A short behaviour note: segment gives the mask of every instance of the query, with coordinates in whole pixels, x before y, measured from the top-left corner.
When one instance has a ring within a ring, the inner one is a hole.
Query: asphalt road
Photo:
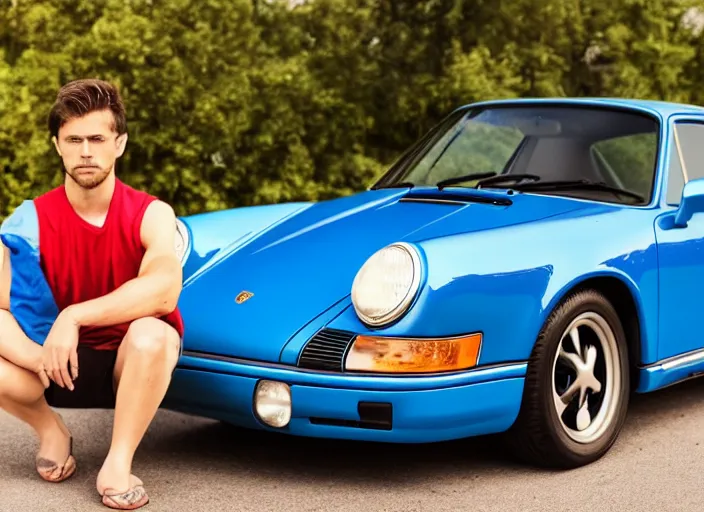
[[[241,430],[215,422],[160,410],[135,459],[135,474],[142,478],[152,499],[144,511],[176,511],[182,507],[194,511],[349,511],[360,512],[385,511],[599,511],[701,511],[704,500],[704,381],[696,380],[648,396],[635,396],[625,430],[609,455],[593,465],[568,472],[552,472],[519,465],[503,452],[499,438],[482,438],[422,446],[401,446],[295,438]],[[0,411],[0,512],[96,511],[109,510],[101,505],[93,484],[110,440],[112,411],[62,411],[74,435],[79,471],[71,480],[57,485],[42,482],[34,472],[33,459],[37,443],[31,432],[13,418]]]

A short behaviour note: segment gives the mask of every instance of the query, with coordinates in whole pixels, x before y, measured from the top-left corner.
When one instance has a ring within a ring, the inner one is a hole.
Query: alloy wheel
[[[554,406],[562,429],[574,441],[580,443],[590,443],[600,438],[611,424],[617,411],[621,387],[619,352],[615,336],[607,321],[597,313],[588,312],[580,315],[572,321],[563,333],[553,361],[552,370],[552,393]]]

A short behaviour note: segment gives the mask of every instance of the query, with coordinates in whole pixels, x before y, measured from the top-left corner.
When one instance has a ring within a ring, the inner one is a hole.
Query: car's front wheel
[[[514,451],[525,460],[538,465],[561,468],[573,468],[588,464],[602,457],[613,445],[624,423],[630,391],[628,356],[626,337],[618,315],[608,300],[596,290],[582,290],[569,296],[552,312],[540,333],[529,360],[521,409],[518,419],[509,433]]]

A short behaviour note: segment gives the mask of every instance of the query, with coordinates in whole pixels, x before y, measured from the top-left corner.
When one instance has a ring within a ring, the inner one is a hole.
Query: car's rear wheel
[[[627,342],[621,322],[614,308],[604,296],[595,290],[581,290],[567,297],[550,315],[539,335],[529,360],[521,409],[518,419],[509,433],[514,451],[526,461],[543,466],[562,468],[573,468],[588,464],[600,458],[611,448],[622,428],[627,411],[630,388]]]

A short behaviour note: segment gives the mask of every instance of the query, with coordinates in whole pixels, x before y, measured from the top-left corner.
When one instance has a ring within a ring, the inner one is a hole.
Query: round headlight
[[[176,231],[175,248],[177,255],[183,264],[185,260],[189,246],[190,239],[188,230],[185,224],[181,220],[177,218],[176,221]]]
[[[360,319],[365,323],[371,326],[379,326],[392,322],[405,313],[419,289],[421,269],[419,254],[413,246],[405,243],[394,243],[374,253],[364,264],[355,277],[352,288],[352,303]]]
[[[291,419],[292,408],[291,391],[287,383],[264,380],[258,383],[256,387],[254,399],[254,407],[257,415],[262,422],[272,427],[279,428],[287,426]]]

